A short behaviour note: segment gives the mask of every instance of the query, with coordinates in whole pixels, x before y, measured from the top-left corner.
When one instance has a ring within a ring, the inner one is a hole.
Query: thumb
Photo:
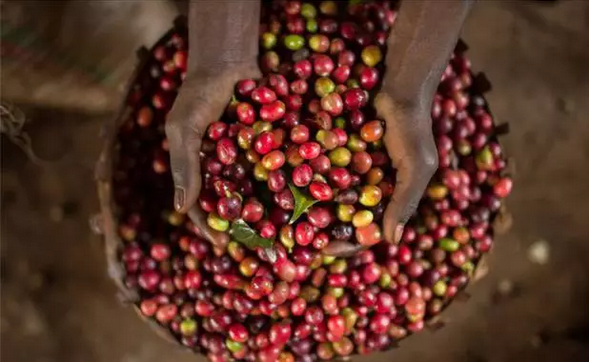
[[[400,241],[406,223],[418,207],[421,197],[437,167],[437,154],[435,151],[429,152],[424,151],[420,153],[414,153],[413,157],[401,159],[398,166],[396,185],[390,202],[386,209],[383,220],[385,241],[397,243]],[[433,139],[431,142],[422,142],[426,144],[433,143]]]
[[[174,207],[178,212],[187,213],[195,203],[200,192],[201,186],[201,177],[200,170],[199,153],[201,145],[201,135],[197,134],[190,135],[185,129],[182,123],[170,119],[166,124],[166,134],[169,141],[170,153],[171,171],[175,187],[174,202]],[[188,131],[194,134],[194,130]],[[189,140],[187,143],[187,136]]]
[[[399,243],[403,233],[405,224],[415,211],[418,205],[422,195],[422,191],[425,185],[418,185],[419,181],[410,170],[399,169],[397,175],[397,182],[391,200],[386,208],[383,220],[383,230],[384,238],[387,242],[394,243]]]
[[[224,249],[229,240],[227,234],[213,230],[207,223],[206,215],[196,202],[201,190],[202,184],[199,155],[202,142],[202,135],[194,128],[184,126],[186,123],[176,123],[172,117],[166,124],[166,133],[169,141],[171,162],[172,175],[175,187],[174,202],[174,207],[178,212],[187,213],[204,238],[220,249]]]

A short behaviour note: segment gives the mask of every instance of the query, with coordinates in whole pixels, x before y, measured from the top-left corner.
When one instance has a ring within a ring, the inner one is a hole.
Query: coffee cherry
[[[343,105],[344,107],[343,101],[340,95],[336,93],[331,93],[321,98],[321,108],[326,111],[333,116],[337,116],[341,114],[343,110]]]
[[[361,192],[359,197],[359,201],[362,205],[370,207],[375,206],[379,203],[382,198],[382,190],[378,187],[369,185],[362,187]]]
[[[313,228],[311,224],[307,222],[299,222],[295,229],[295,239],[297,243],[302,246],[306,246],[312,242],[315,234]]]
[[[293,142],[298,144],[302,144],[308,141],[309,137],[309,128],[304,125],[296,125],[298,126],[293,127],[290,132],[290,138]]]
[[[268,175],[268,188],[272,191],[278,193],[282,191],[283,191],[286,186],[286,176],[284,172],[284,171],[280,170],[274,170],[269,172]],[[275,198],[277,194],[275,194]],[[278,200],[281,201],[283,200]]]
[[[337,147],[337,148],[330,152],[329,154],[329,158],[332,164],[339,167],[345,167],[351,162],[352,156],[351,152],[347,149],[343,147]]]
[[[235,196],[231,196],[229,197],[224,197],[219,200],[217,204],[217,212],[220,217],[226,220],[236,220],[240,215],[242,210],[241,199]]]
[[[152,245],[150,253],[151,257],[155,260],[159,262],[161,262],[169,258],[171,254],[171,251],[168,245],[160,243],[159,243]]]
[[[272,344],[281,346],[287,343],[291,336],[291,325],[288,323],[281,323],[279,324],[275,324],[270,328],[269,335],[269,339]]]
[[[261,237],[264,238],[268,239],[272,239],[275,237],[276,233],[276,227],[270,221],[266,220],[263,220],[258,222],[256,226],[259,231]]]
[[[355,210],[354,206],[350,205],[339,204],[337,208],[337,216],[340,221],[345,222],[351,222],[354,214]]]
[[[325,207],[316,205],[309,209],[307,216],[308,221],[317,228],[322,229],[327,227],[332,221],[332,215],[330,209]]]
[[[306,142],[299,146],[299,153],[302,158],[306,160],[310,160],[315,158],[319,155],[321,151],[321,147],[318,143],[314,142]]]
[[[356,110],[365,106],[368,100],[367,93],[362,90],[358,88],[353,88],[347,90],[343,95],[343,99],[344,105],[347,110]]]
[[[229,226],[229,222],[220,216],[215,212],[210,212],[207,218],[207,224],[213,229],[219,231],[223,231],[221,232],[228,230]]]
[[[241,261],[239,265],[239,269],[243,276],[250,277],[254,275],[257,270],[259,266],[259,261],[254,258],[250,257],[246,257]]]
[[[309,161],[309,164],[314,172],[316,177],[319,177],[319,175],[323,175],[327,173],[330,169],[331,167],[331,163],[328,157],[324,155],[320,154],[320,155],[313,159]],[[323,181],[324,180],[324,176],[319,178]]]
[[[344,168],[331,168],[329,172],[329,180],[337,189],[344,190],[350,187],[351,183],[351,176],[348,170]]]
[[[251,223],[255,223],[261,220],[263,216],[264,208],[260,202],[255,199],[250,199],[245,202],[242,211],[241,216],[244,221]]]
[[[307,186],[311,182],[313,175],[313,170],[309,165],[303,164],[294,168],[292,175],[292,180],[295,186],[302,187]]]
[[[320,97],[326,96],[327,95],[331,93],[335,90],[335,85],[331,79],[326,77],[321,77],[315,81],[315,93]]]
[[[143,315],[147,317],[151,317],[154,316],[158,308],[158,305],[156,301],[149,299],[147,299],[142,301],[140,305],[140,309]]]
[[[270,122],[274,122],[280,119],[285,115],[286,111],[286,105],[281,101],[275,101],[268,104],[263,104],[259,112],[260,118],[264,121]]]
[[[367,226],[373,221],[373,214],[371,211],[367,210],[360,210],[354,214],[352,220],[351,220],[354,226],[354,227],[359,228]]]
[[[332,345],[334,350],[338,355],[343,356],[347,356],[351,354],[353,350],[354,346],[352,342],[349,338],[345,337],[343,337],[338,341],[334,342]]]
[[[327,201],[332,199],[333,197],[333,193],[330,187],[326,183],[322,182],[311,182],[310,187],[309,185],[309,190],[312,196],[316,199],[320,201]]]
[[[352,157],[352,168],[356,173],[361,174],[365,174],[371,169],[372,165],[372,158],[367,152],[361,151],[359,152],[355,152]]]
[[[157,311],[155,316],[159,323],[166,324],[170,322],[177,314],[177,306],[173,304],[167,304],[159,307]]]
[[[356,228],[355,235],[357,240],[359,244],[366,246],[370,246],[376,244],[382,240],[382,236],[381,231],[378,225],[374,223],[372,223],[367,226],[363,227]]]
[[[276,93],[269,88],[265,87],[262,86],[254,89],[251,94],[251,99],[258,103],[263,104],[268,104],[274,102],[277,98]]]
[[[317,132],[316,136],[316,140],[319,142],[323,149],[327,150],[331,150],[339,146],[339,141],[338,136],[333,132],[322,129]]]
[[[355,152],[361,152],[366,151],[367,147],[367,144],[356,134],[351,134],[348,139],[346,146],[350,151]]]
[[[322,311],[319,307],[313,306],[307,309],[304,315],[305,319],[305,321],[311,325],[315,325],[319,324],[323,321],[324,317],[324,315]]]
[[[265,155],[262,159],[262,164],[264,168],[270,171],[274,171],[277,170],[283,166],[285,162],[285,154],[278,150],[274,150]]]
[[[346,65],[340,65],[332,72],[331,77],[334,79],[336,83],[340,84],[344,84],[349,78],[351,73],[350,67]]]
[[[360,83],[363,89],[370,90],[374,88],[377,84],[379,80],[379,73],[377,69],[375,68],[366,68],[361,72],[360,79]]]
[[[374,142],[380,139],[384,135],[384,130],[381,121],[372,121],[363,125],[360,131],[360,135],[364,141],[369,142]]]
[[[313,61],[313,68],[316,74],[321,77],[326,77],[332,72],[334,68],[334,64],[331,58],[327,55],[317,54]]]
[[[274,134],[271,132],[263,132],[257,136],[254,143],[254,148],[257,153],[264,155],[272,151],[275,141]]]
[[[369,45],[371,46],[368,46],[363,49],[361,54],[362,60],[368,67],[373,67],[379,63],[382,59],[382,53],[379,47],[374,45]]]
[[[509,178],[502,178],[494,185],[493,190],[495,194],[496,195],[501,198],[503,198],[507,196],[511,191],[512,187],[512,180]]]

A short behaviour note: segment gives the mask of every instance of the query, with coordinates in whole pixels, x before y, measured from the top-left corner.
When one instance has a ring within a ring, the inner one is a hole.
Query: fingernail
[[[404,229],[404,225],[400,224],[395,228],[395,233],[394,237],[395,239],[395,243],[399,243],[403,234]]]
[[[182,209],[184,205],[185,201],[185,196],[184,189],[182,188],[177,187],[176,189],[175,187],[174,206],[177,211],[178,211]]]

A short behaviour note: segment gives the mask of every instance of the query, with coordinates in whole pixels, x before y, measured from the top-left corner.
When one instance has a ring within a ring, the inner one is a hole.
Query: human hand
[[[375,100],[375,106],[379,116],[385,119],[386,125],[386,131],[383,139],[393,166],[396,170],[396,181],[392,197],[385,211],[383,222],[383,232],[385,241],[398,243],[402,236],[405,224],[415,211],[424,192],[431,178],[438,168],[438,154],[432,131],[431,110],[431,102],[425,97],[425,101],[413,103],[403,103],[396,101],[388,93],[380,93]]]
[[[225,108],[233,93],[235,85],[239,79],[259,77],[259,71],[256,65],[228,65],[221,71],[212,69],[188,74],[166,121],[166,134],[168,139],[171,159],[171,169],[175,187],[174,206],[177,211],[188,214],[203,236],[216,247],[223,249],[228,242],[228,236],[224,233],[216,231],[208,226],[205,213],[196,202],[201,190],[202,182],[200,152],[203,137],[210,123],[219,120]]]
[[[374,103],[378,116],[385,120],[386,128],[383,141],[396,172],[396,182],[392,197],[386,209],[382,222],[384,240],[393,243],[398,243],[402,237],[404,226],[416,209],[426,187],[438,166],[438,157],[431,126],[431,107],[427,97],[422,98],[426,101],[410,102],[398,102],[388,92],[382,92],[377,95]],[[350,256],[364,249],[362,245],[336,241],[329,244],[324,251],[325,254],[343,257]]]

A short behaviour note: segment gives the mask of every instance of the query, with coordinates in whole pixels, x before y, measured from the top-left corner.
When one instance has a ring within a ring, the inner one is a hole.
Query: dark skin
[[[381,90],[374,102],[378,114],[386,123],[384,142],[397,173],[396,186],[391,200],[385,211],[383,222],[383,236],[386,241],[398,243],[403,233],[403,227],[416,208],[430,179],[437,168],[438,158],[431,127],[431,106],[437,86],[459,36],[460,29],[474,0],[439,1],[435,0],[405,0],[401,4],[397,20],[389,36],[386,61],[387,70]],[[233,93],[235,84],[241,79],[257,78],[261,75],[257,65],[258,45],[258,28],[261,4],[257,1],[226,0],[191,3],[189,18],[189,49],[207,49],[207,51],[190,53],[186,80],[166,123],[166,132],[170,147],[172,174],[176,188],[174,204],[177,210],[188,214],[204,236],[218,249],[223,249],[229,240],[226,234],[211,229],[206,222],[206,216],[196,202],[201,189],[201,178],[199,152],[203,136],[209,124],[219,119]],[[324,251],[326,255],[349,256],[361,250],[361,246],[346,242],[331,242]]]

